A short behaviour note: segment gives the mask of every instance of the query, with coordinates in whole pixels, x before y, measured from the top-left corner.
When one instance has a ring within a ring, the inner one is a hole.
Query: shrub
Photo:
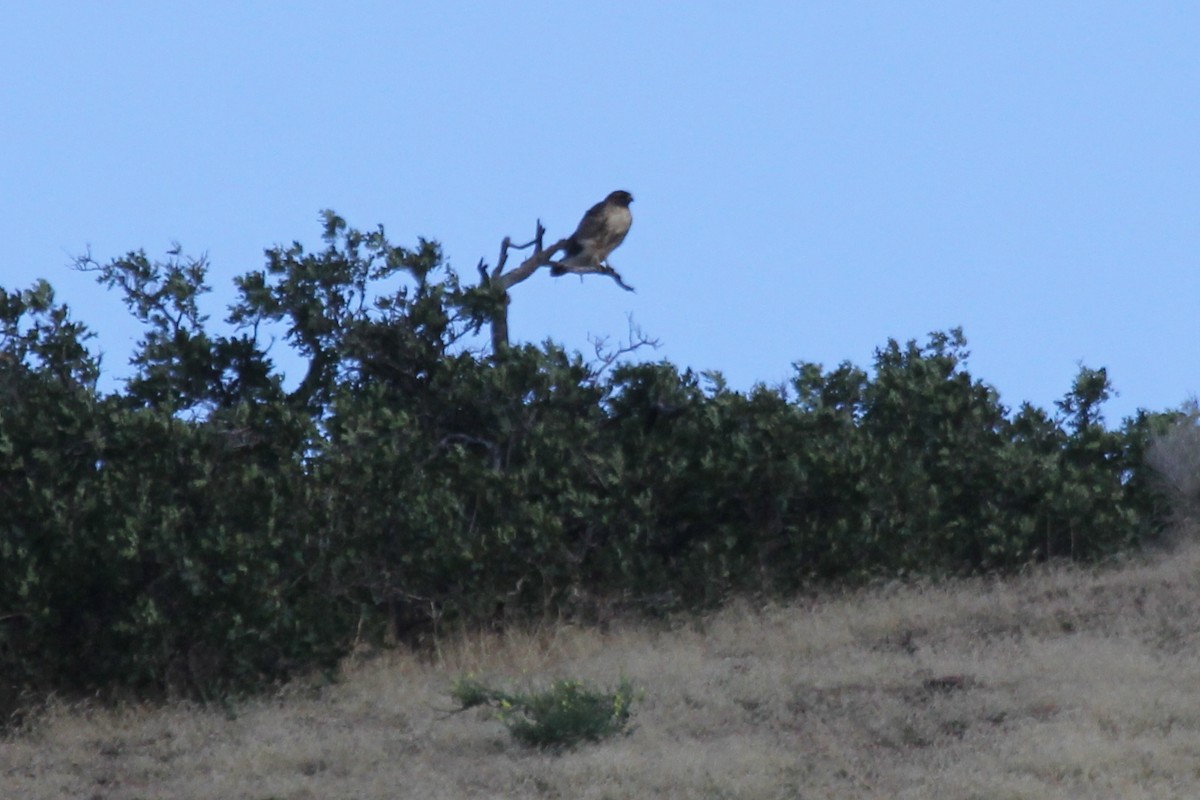
[[[134,252],[104,265],[80,261],[122,297],[145,331],[123,390],[103,396],[96,388],[100,362],[85,347],[90,335],[43,282],[0,295],[0,698],[34,690],[129,688],[148,696],[174,690],[201,697],[267,686],[300,670],[328,666],[358,638],[417,639],[430,623],[491,624],[522,616],[582,615],[616,606],[652,613],[714,605],[735,592],[790,593],[818,583],[900,574],[1002,570],[1048,558],[1097,558],[1152,537],[1165,517],[1146,452],[1184,498],[1196,499],[1195,415],[1163,437],[1166,416],[1141,413],[1118,428],[1105,427],[1100,410],[1111,389],[1104,369],[1084,369],[1052,413],[1026,405],[1010,411],[993,388],[969,375],[965,337],[957,330],[879,348],[870,369],[798,363],[791,385],[732,391],[717,374],[681,370],[670,363],[593,364],[550,343],[480,354],[473,338],[497,306],[487,287],[464,287],[431,241],[409,249],[389,244],[382,230],[360,233],[329,212],[321,249],[272,248],[264,269],[240,276],[228,334],[215,333],[202,309],[206,263],[172,251],[160,262]],[[583,687],[567,683],[550,691],[561,705],[529,705],[513,723],[519,731],[561,707],[597,716]],[[289,392],[268,353],[273,333],[305,360],[304,375]]]
[[[525,693],[503,691],[487,687],[471,676],[458,678],[449,693],[460,705],[460,711],[484,705],[494,709],[496,718],[505,724],[514,738],[523,744],[546,749],[566,749],[584,742],[595,742],[622,732],[629,721],[633,702],[641,696],[628,680],[623,679],[612,690],[603,690],[589,686],[578,680],[559,680],[544,690]]]

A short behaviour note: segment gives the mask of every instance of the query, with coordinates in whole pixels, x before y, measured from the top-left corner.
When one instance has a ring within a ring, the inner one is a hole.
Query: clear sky
[[[628,295],[605,277],[551,279],[544,271],[513,291],[512,338],[589,349],[588,335],[625,336],[628,314],[664,346],[644,357],[723,372],[735,388],[786,380],[794,360],[868,365],[875,347],[962,325],[971,346],[970,372],[996,386],[1010,407],[1027,400],[1046,407],[1067,391],[1080,363],[1107,368],[1120,396],[1106,408],[1113,422],[1137,408],[1174,408],[1200,389],[1200,4],[1156,2],[495,2],[44,2],[6,4],[0,38],[0,285],[13,290],[45,276],[98,336],[108,371],[122,375],[136,332],[118,298],[66,266],[88,248],[103,262],[136,248],[161,257],[174,241],[212,258],[213,322],[222,319],[234,275],[262,266],[264,247],[296,240],[319,247],[319,210],[331,207],[359,229],[382,223],[395,244],[437,239],[460,274],[473,278],[480,257],[494,263],[501,238],[529,239],[540,216],[551,240],[570,232],[586,208],[617,187],[635,194],[633,230],[611,261],[638,291]]]

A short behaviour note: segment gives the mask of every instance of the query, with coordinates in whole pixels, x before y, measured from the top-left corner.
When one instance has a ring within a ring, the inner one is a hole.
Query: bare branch
[[[545,230],[539,219],[536,224],[536,231],[535,238],[526,244],[514,244],[510,237],[505,237],[501,244],[501,251],[496,268],[492,272],[491,277],[494,281],[500,278],[507,262],[509,249],[513,248],[522,250],[531,247],[535,247],[534,256],[522,263],[517,272],[525,267],[529,262],[538,260],[543,252],[542,242]],[[517,280],[512,280],[504,285],[505,289],[529,276],[536,267],[536,263],[533,268]]]
[[[498,278],[502,273],[507,261],[508,255],[508,250],[511,245],[511,238],[506,236],[502,241],[500,253],[496,267],[492,272],[490,277],[493,279]]]
[[[509,236],[503,240],[497,266],[492,270],[490,278],[506,291],[513,286],[527,279],[541,266],[550,266],[555,276],[566,274],[601,274],[612,278],[619,286],[627,291],[634,291],[633,287],[626,283],[617,271],[608,265],[568,265],[555,259],[555,255],[567,249],[569,242],[568,238],[560,239],[547,248],[543,244],[545,229],[538,219],[535,239],[523,244],[514,244]],[[510,249],[523,250],[533,246],[534,252],[517,267],[509,272],[504,272]]]
[[[635,291],[616,270],[606,264],[569,265],[555,260],[556,255],[567,250],[570,240],[566,237],[555,242],[547,249],[543,243],[546,230],[539,219],[536,224],[535,238],[523,244],[516,244],[507,236],[502,240],[497,263],[489,275],[486,264],[482,259],[478,266],[482,284],[491,286],[503,293],[504,306],[492,322],[493,353],[498,353],[508,345],[507,309],[508,289],[530,277],[541,267],[550,265],[553,276],[560,276],[566,274],[597,274],[609,276],[623,289],[631,292]],[[532,254],[511,271],[505,272],[510,249],[525,250],[534,247]]]
[[[609,276],[623,289],[630,292],[636,291],[631,285],[627,284],[616,270],[609,266],[605,266],[576,268],[572,267],[559,267],[566,271],[580,273],[590,273],[592,272]]]
[[[661,346],[661,340],[647,336],[639,325],[634,322],[632,315],[627,316],[628,329],[627,340],[623,342],[618,342],[614,350],[609,348],[609,337],[588,337],[593,347],[597,365],[594,374],[596,379],[623,357],[645,347],[657,349]]]

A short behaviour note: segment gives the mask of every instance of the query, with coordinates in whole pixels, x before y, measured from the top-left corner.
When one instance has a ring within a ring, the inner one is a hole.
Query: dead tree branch
[[[540,267],[549,266],[555,276],[566,274],[599,274],[609,276],[624,290],[634,292],[634,288],[625,282],[617,271],[606,265],[567,265],[554,259],[569,246],[569,238],[557,240],[548,248],[543,245],[545,230],[539,219],[536,225],[536,233],[534,239],[523,244],[512,243],[511,237],[505,237],[502,241],[497,265],[489,272],[486,263],[481,260],[477,268],[481,277],[481,283],[492,287],[503,294],[503,305],[492,324],[493,353],[498,353],[508,346],[507,308],[509,301],[508,290],[513,286],[531,277]],[[533,247],[533,253],[512,270],[505,272],[510,250],[526,250]]]

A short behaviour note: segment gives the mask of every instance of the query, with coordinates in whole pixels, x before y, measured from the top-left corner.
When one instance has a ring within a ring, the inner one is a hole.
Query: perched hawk
[[[619,190],[612,192],[601,202],[591,207],[583,217],[576,230],[567,241],[566,254],[561,263],[566,267],[583,266],[608,267],[607,260],[610,253],[623,242],[631,226],[632,216],[629,207],[634,198],[628,191]],[[560,275],[566,271],[560,266],[554,266],[551,274]]]

